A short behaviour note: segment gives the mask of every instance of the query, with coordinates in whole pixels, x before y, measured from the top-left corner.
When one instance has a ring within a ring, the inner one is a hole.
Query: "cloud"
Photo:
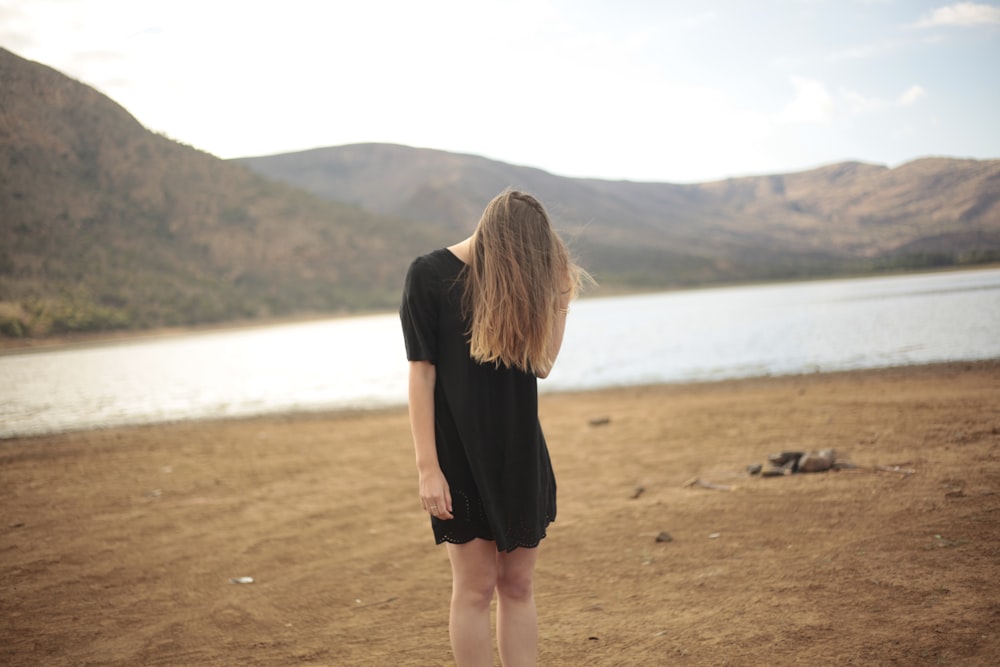
[[[831,123],[837,116],[845,114],[855,116],[911,106],[926,95],[926,90],[918,85],[913,85],[893,99],[866,96],[853,90],[843,89],[835,96],[830,93],[822,82],[801,77],[792,77],[791,81],[795,89],[795,97],[778,113],[771,117],[774,122],[780,124],[803,124],[822,125]]]
[[[989,5],[966,2],[956,4],[935,9],[932,13],[912,25],[917,28],[925,28],[941,26],[953,26],[966,27],[980,25],[1000,24],[1000,8]]]
[[[910,106],[926,95],[925,89],[918,85],[913,85],[901,95],[897,100],[897,104],[900,106]]]
[[[688,16],[674,21],[676,25],[680,26],[684,31],[694,31],[719,20],[720,16],[719,12],[715,11],[709,11],[694,15]]]
[[[884,100],[877,98],[867,97],[860,93],[850,90],[842,90],[841,95],[847,103],[848,112],[852,115],[858,115],[880,111],[885,109],[889,106]]]
[[[855,116],[870,113],[882,112],[897,108],[910,107],[927,94],[925,89],[918,85],[913,85],[892,100],[874,97],[867,97],[855,91],[842,89],[841,94],[847,105],[847,109],[850,114]]]
[[[831,53],[826,59],[832,62],[848,60],[861,60],[875,57],[894,50],[901,46],[900,42],[893,40],[884,40],[870,44],[856,46]]]
[[[792,77],[792,83],[795,89],[795,98],[778,113],[773,117],[776,122],[784,124],[823,124],[828,122],[832,119],[834,110],[834,100],[821,82],[798,77]]]

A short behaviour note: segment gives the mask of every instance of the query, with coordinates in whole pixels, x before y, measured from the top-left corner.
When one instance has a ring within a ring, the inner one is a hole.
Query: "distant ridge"
[[[475,156],[386,144],[359,144],[281,155],[225,161],[146,130],[127,111],[102,94],[47,67],[0,49],[0,337],[39,337],[53,334],[239,321],[396,308],[405,268],[413,256],[455,241],[472,230],[485,203],[506,186],[537,193],[603,290],[627,290],[852,274],[1000,261],[1000,160],[921,159],[895,168],[847,162],[793,174],[749,177],[689,185],[568,178]]]
[[[372,211],[412,220],[415,224],[440,223],[463,233],[473,227],[485,201],[507,185],[532,191],[546,203],[560,227],[569,231],[587,263],[608,284],[641,287],[702,284],[710,282],[789,278],[973,263],[1000,260],[1000,161],[924,158],[894,168],[852,161],[792,174],[745,177],[692,185],[565,178],[538,169],[511,165],[482,157],[388,144],[359,144],[235,160],[268,177],[302,187],[326,199],[349,201]]]

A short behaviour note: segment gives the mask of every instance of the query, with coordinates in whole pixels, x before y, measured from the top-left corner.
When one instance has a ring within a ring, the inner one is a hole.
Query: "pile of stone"
[[[775,454],[769,454],[767,464],[752,464],[747,467],[747,471],[752,475],[759,475],[763,477],[783,476],[797,473],[822,472],[834,469],[854,468],[855,466],[849,462],[836,460],[836,452],[832,449],[823,449],[816,451],[785,451]]]

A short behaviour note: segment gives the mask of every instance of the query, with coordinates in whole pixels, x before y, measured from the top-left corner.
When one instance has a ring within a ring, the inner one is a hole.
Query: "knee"
[[[495,575],[485,573],[480,576],[474,577],[463,577],[453,582],[453,596],[465,605],[477,608],[489,608],[494,592],[497,586],[497,580]]]
[[[530,600],[533,596],[533,573],[529,571],[505,570],[500,573],[497,580],[496,587],[498,595],[506,599],[517,601]]]

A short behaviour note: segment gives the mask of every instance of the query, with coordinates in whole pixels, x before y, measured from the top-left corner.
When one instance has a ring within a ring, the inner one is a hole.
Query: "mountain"
[[[434,245],[441,234],[432,228],[373,214],[353,205],[329,201],[291,186],[267,180],[242,166],[222,160],[146,130],[129,113],[104,95],[51,69],[0,49],[0,333],[10,336],[216,322],[311,313],[343,312],[395,306],[408,259]]]
[[[508,185],[538,194],[582,262],[606,290],[621,290],[833,275],[1000,260],[1000,162],[928,158],[894,168],[849,162],[794,174],[751,177],[689,185],[568,178],[475,156],[382,144],[365,144],[226,161],[146,130],[122,107],[98,92],[51,69],[0,49],[0,336],[42,336],[53,333],[129,329],[394,308],[409,259],[462,238],[473,229],[486,202]]]
[[[301,187],[330,200],[348,201],[378,213],[409,219],[418,224],[441,223],[463,234],[473,229],[485,202],[507,185],[535,193],[548,207],[558,227],[567,232],[583,261],[604,284],[638,287],[701,284],[712,282],[786,278],[1000,260],[1000,160],[921,159],[895,168],[851,162],[791,174],[747,177],[693,185],[565,178],[537,169],[511,165],[476,156],[385,144],[360,144],[236,160],[263,175]]]

